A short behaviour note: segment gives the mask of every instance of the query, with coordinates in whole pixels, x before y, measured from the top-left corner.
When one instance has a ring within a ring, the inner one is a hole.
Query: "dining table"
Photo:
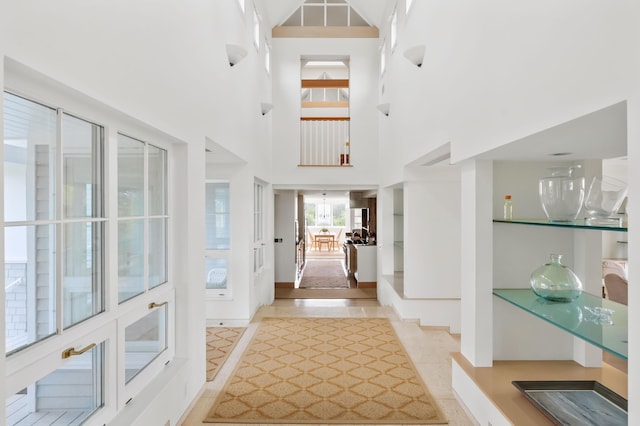
[[[326,244],[327,246],[328,251],[334,249],[335,242],[335,235],[330,233],[318,233],[320,234],[315,234],[314,239],[315,242],[318,248],[318,250],[321,250],[322,244]]]

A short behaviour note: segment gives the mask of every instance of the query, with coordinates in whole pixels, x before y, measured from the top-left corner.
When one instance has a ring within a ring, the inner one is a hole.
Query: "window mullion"
[[[143,167],[144,172],[143,175],[143,214],[144,218],[143,227],[144,231],[143,232],[144,237],[143,246],[143,275],[144,290],[145,292],[149,291],[150,286],[149,281],[149,234],[149,161],[149,144],[145,142],[144,144]]]
[[[63,219],[64,209],[64,203],[63,153],[63,118],[64,114],[62,109],[58,108],[56,115],[56,130],[55,169],[54,173],[55,179],[55,188],[54,192],[55,204],[55,233],[56,233],[54,254],[55,258],[55,297],[49,300],[55,300],[56,305],[53,310],[55,317],[57,334],[63,333],[63,315],[64,311],[63,300],[63,263],[64,229]]]
[[[105,277],[104,275],[106,296],[105,307],[105,311],[113,311],[118,305],[118,292],[119,288],[118,283],[118,227],[119,223],[118,210],[118,132],[110,125],[106,130],[105,156],[106,160],[106,177],[103,188],[106,195],[106,213],[107,219],[105,233],[106,240]]]
[[[327,25],[327,11],[328,13],[327,6],[327,1],[325,0],[324,3],[323,7],[324,15],[323,20],[324,18],[324,27],[328,26]]]
[[[92,128],[92,149],[94,153],[93,176],[92,180],[93,182],[91,194],[92,213],[88,220],[99,218],[103,220],[105,216],[104,203],[105,199],[104,190],[104,141],[105,131],[103,127]],[[92,241],[101,241],[98,247],[92,247],[92,287],[94,311],[103,311],[106,307],[104,302],[105,294],[105,265],[104,256],[106,249],[104,242],[105,240],[105,231],[104,222],[98,223],[98,228],[91,226],[92,237]]]

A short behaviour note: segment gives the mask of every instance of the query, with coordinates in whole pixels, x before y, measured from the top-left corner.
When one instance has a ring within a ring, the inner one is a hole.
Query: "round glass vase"
[[[534,293],[538,296],[551,301],[560,302],[571,302],[580,296],[583,290],[583,286],[581,282],[574,272],[568,267],[562,264],[562,255],[556,254],[551,254],[549,262],[533,271],[530,278],[530,284]]]
[[[584,177],[572,177],[573,170],[580,167],[580,165],[569,167],[558,167],[549,169],[551,172],[551,176],[539,180],[539,197],[544,212],[550,221],[559,222],[565,222],[574,221],[578,215],[583,203],[585,191],[585,182]]]

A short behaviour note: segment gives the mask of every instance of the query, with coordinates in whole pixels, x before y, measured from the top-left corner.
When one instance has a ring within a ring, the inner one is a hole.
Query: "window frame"
[[[82,328],[90,329],[90,332],[68,333],[57,339],[50,339],[40,346],[38,351],[31,351],[23,356],[7,358],[5,382],[6,396],[10,397],[22,389],[43,378],[55,370],[64,366],[66,360],[61,357],[62,352],[70,348],[81,349],[93,343],[99,344],[104,343],[102,374],[102,404],[86,421],[98,423],[104,423],[110,421],[117,411],[115,404],[109,404],[109,398],[115,393],[116,385],[116,361],[112,353],[110,342],[115,340],[116,332],[114,323],[110,322],[96,328],[82,324]]]
[[[6,358],[15,356],[32,347],[39,347],[40,342],[62,335],[68,330],[107,311],[106,295],[107,291],[107,282],[104,258],[107,245],[106,240],[106,227],[108,223],[108,214],[106,206],[106,169],[107,165],[106,144],[106,126],[97,119],[87,118],[66,108],[53,106],[54,102],[48,102],[37,100],[14,89],[3,88],[3,97],[6,93],[55,112],[55,138],[48,154],[53,161],[46,164],[53,169],[54,182],[48,203],[53,204],[49,212],[50,217],[45,219],[37,218],[3,222],[3,242],[8,228],[49,226],[54,231],[53,244],[49,244],[54,256],[48,268],[53,268],[48,289],[54,292],[48,303],[54,305],[49,313],[54,331],[50,334],[5,353]],[[99,246],[102,257],[93,263],[94,270],[92,276],[99,275],[91,284],[92,290],[98,284],[96,291],[91,293],[100,306],[88,316],[65,326],[65,311],[64,307],[65,291],[65,273],[66,257],[65,232],[68,225],[96,223],[101,228]],[[65,188],[67,170],[64,163],[66,154],[64,132],[65,117],[85,122],[99,129],[97,158],[91,157],[93,166],[98,170],[91,169],[96,179],[92,184],[97,184],[100,189],[98,199],[91,199],[92,208],[91,215],[73,216],[66,213],[68,197]],[[2,112],[4,118],[5,108]],[[31,189],[36,190],[35,186]]]
[[[232,258],[232,248],[233,250],[232,237],[233,227],[231,211],[231,205],[233,186],[229,180],[217,179],[205,179],[205,185],[211,183],[215,184],[224,183],[228,185],[229,197],[229,210],[227,214],[229,218],[229,248],[225,249],[216,249],[205,247],[205,259],[210,259],[215,260],[219,259],[227,261],[226,289],[206,289],[206,296],[208,300],[233,300],[233,283],[230,265],[230,262]],[[205,209],[207,203],[205,199]],[[206,279],[205,281],[205,289],[206,287]],[[205,210],[205,216],[207,214]]]
[[[157,288],[161,288],[170,281],[169,260],[169,248],[170,234],[169,225],[170,219],[169,208],[169,150],[159,144],[118,131],[117,138],[123,137],[141,143],[143,147],[143,179],[141,191],[143,195],[143,215],[120,216],[118,199],[116,202],[114,222],[117,229],[122,222],[131,221],[142,221],[143,233],[143,279],[143,287],[141,292],[120,301],[119,273],[117,274],[118,282],[116,298],[117,303],[121,305],[150,292]],[[165,281],[154,286],[150,286],[150,264],[149,260],[150,254],[150,221],[160,219],[165,222]],[[162,214],[154,214],[150,212],[149,191],[150,184],[149,147],[159,148],[165,152],[163,194],[164,204]],[[119,196],[119,180],[120,176],[117,172],[115,178]],[[116,146],[116,162],[119,158],[119,144]],[[116,242],[120,243],[120,237],[116,231]]]
[[[5,75],[5,84],[3,90],[43,105],[58,105],[73,116],[102,126],[104,138],[103,155],[103,199],[104,245],[101,257],[104,267],[104,308],[102,312],[45,339],[28,346],[5,359],[5,394],[7,398],[45,376],[59,366],[62,351],[70,347],[81,348],[90,342],[104,342],[103,406],[92,414],[87,423],[106,424],[114,420],[124,406],[118,402],[118,386],[119,366],[117,360],[119,352],[125,349],[117,343],[118,322],[133,311],[146,312],[148,303],[160,299],[164,293],[174,293],[172,245],[174,240],[174,227],[171,217],[176,211],[172,200],[176,185],[172,177],[176,159],[174,141],[159,131],[142,125],[130,117],[114,114],[111,110],[95,104],[87,98],[80,98],[46,76],[22,76],[22,67],[9,62]],[[113,145],[119,131],[128,134],[136,134],[147,140],[153,140],[152,145],[166,150],[165,198],[167,221],[166,227],[167,261],[166,265],[167,283],[151,289],[131,303],[117,304],[118,285],[112,282],[117,275],[117,193],[113,188],[117,179],[117,150]],[[151,372],[136,376],[137,388],[130,387],[129,395],[138,394],[156,378],[164,368],[167,361],[155,359],[152,368],[145,368]],[[168,335],[167,344],[172,358],[175,354],[175,314],[169,314],[168,319]],[[172,296],[171,313],[175,310],[175,302]],[[82,222],[94,218],[81,218]],[[63,173],[59,167],[58,176]]]
[[[123,407],[146,387],[175,356],[175,291],[172,287],[160,292],[155,292],[152,303],[147,299],[134,299],[135,303],[131,305],[125,314],[119,316],[117,323],[117,347],[123,349],[117,351],[117,365],[122,366],[117,369],[117,403],[119,407]],[[153,309],[162,309],[166,307],[166,341],[167,349],[163,351],[133,377],[129,382],[125,382],[125,328],[149,314]],[[165,304],[158,307],[150,307],[151,303]]]

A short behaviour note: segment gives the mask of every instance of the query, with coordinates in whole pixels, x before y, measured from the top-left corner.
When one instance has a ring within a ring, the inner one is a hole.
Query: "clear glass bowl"
[[[584,202],[584,207],[587,214],[586,222],[590,224],[614,224],[621,225],[622,217],[614,217],[620,208],[628,192],[627,186],[622,182],[611,179],[604,180],[594,176],[592,180]]]
[[[551,169],[551,176],[539,180],[539,196],[542,207],[549,220],[561,222],[572,221],[576,219],[579,213],[583,203],[585,194],[585,182],[584,177],[573,177],[572,174],[574,167],[560,167]]]
[[[562,263],[562,255],[558,254],[551,254],[549,262],[533,271],[530,278],[530,284],[533,291],[538,296],[551,301],[560,302],[569,302],[574,300],[582,294],[583,286],[580,280],[572,270]]]

